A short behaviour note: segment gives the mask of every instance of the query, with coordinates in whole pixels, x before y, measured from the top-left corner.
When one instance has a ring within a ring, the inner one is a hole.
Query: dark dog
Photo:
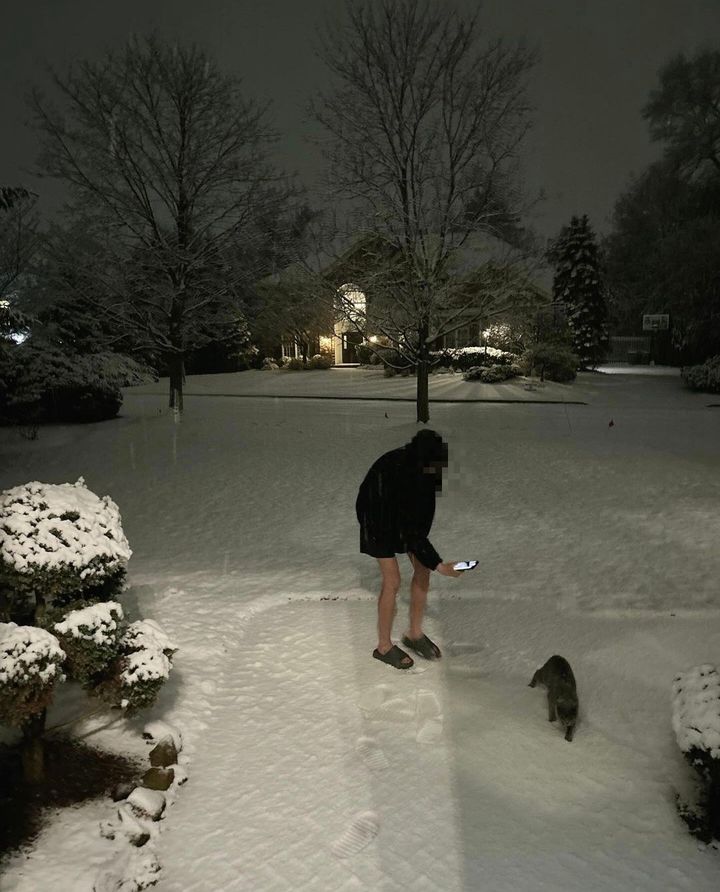
[[[549,721],[552,722],[558,719],[565,730],[565,740],[572,741],[578,714],[578,698],[575,679],[569,663],[562,656],[554,655],[539,669],[535,672],[529,686],[534,687],[538,684],[545,686],[547,690]]]

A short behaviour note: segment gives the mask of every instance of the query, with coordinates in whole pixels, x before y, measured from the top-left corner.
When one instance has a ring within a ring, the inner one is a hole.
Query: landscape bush
[[[521,357],[521,364],[524,370],[524,374],[530,375],[537,371],[541,380],[547,380],[560,383],[567,383],[575,380],[580,359],[567,347],[561,344],[550,342],[541,342],[526,350]]]
[[[302,359],[294,357],[289,359],[285,364],[284,362],[284,368],[294,371],[305,370],[306,367]]]
[[[700,365],[696,365],[683,368],[681,372],[681,377],[685,385],[691,389],[697,391],[713,393],[720,393],[720,354],[710,358]]]
[[[356,354],[359,362],[362,365],[378,364],[379,360],[370,346],[366,344],[357,344],[355,347]]]
[[[329,356],[320,354],[314,354],[308,362],[307,368],[311,370],[326,370],[332,368],[333,362]]]
[[[513,378],[516,374],[513,370],[513,366],[506,365],[495,365],[487,367],[477,366],[467,370],[463,375],[463,379],[467,381],[479,380],[483,383],[499,383]]]
[[[107,496],[100,498],[85,487],[82,477],[74,484],[29,483],[0,492],[0,721],[22,731],[21,751],[26,780],[39,783],[43,776],[43,742],[47,708],[52,701],[56,685],[66,679],[79,683],[89,693],[129,713],[151,704],[168,676],[175,647],[154,621],[127,622],[117,598],[123,588],[126,566],[132,552],[122,529],[119,507]]]
[[[678,801],[678,808],[691,833],[706,844],[713,840],[720,841],[720,674],[713,665],[703,664],[675,676],[672,686],[672,724],[678,745],[685,759],[695,772],[699,790],[694,805]]]
[[[40,424],[50,422],[92,422],[110,419],[117,415],[123,399],[120,387],[132,383],[144,383],[149,372],[129,358],[116,359],[114,355],[98,354],[85,356],[66,354],[53,347],[28,344],[14,346],[0,353],[0,424]]]
[[[489,347],[476,347],[448,348],[442,351],[433,351],[432,355],[438,366],[464,372],[476,367],[484,367],[488,368],[495,365],[509,365],[518,360],[517,355],[503,350],[487,346]]]

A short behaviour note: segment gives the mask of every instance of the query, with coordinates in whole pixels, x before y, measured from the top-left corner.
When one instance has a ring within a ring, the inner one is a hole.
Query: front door
[[[342,335],[342,363],[358,363],[357,353],[355,347],[363,342],[363,335],[359,332],[347,332]]]

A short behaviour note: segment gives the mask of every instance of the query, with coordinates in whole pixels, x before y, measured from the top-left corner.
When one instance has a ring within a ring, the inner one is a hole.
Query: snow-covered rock
[[[166,807],[166,799],[162,792],[142,787],[136,787],[126,800],[138,814],[149,817],[154,821],[159,820]]]
[[[158,720],[147,722],[143,729],[143,737],[158,742],[167,737],[171,737],[177,751],[181,752],[183,740],[181,731],[171,724]]]

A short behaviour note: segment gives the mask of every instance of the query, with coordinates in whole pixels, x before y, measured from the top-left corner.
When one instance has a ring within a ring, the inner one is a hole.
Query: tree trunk
[[[174,352],[168,355],[169,377],[169,407],[177,413],[182,413],[183,409],[183,384],[185,379],[183,353]]]
[[[428,323],[424,318],[419,327],[417,373],[417,421],[426,424],[429,420],[429,368],[427,339],[428,331]]]
[[[44,744],[43,737],[46,719],[46,709],[40,713],[32,716],[22,725],[22,733],[23,737],[21,755],[23,770],[23,776],[26,783],[35,784],[43,782],[45,774],[44,769]]]

